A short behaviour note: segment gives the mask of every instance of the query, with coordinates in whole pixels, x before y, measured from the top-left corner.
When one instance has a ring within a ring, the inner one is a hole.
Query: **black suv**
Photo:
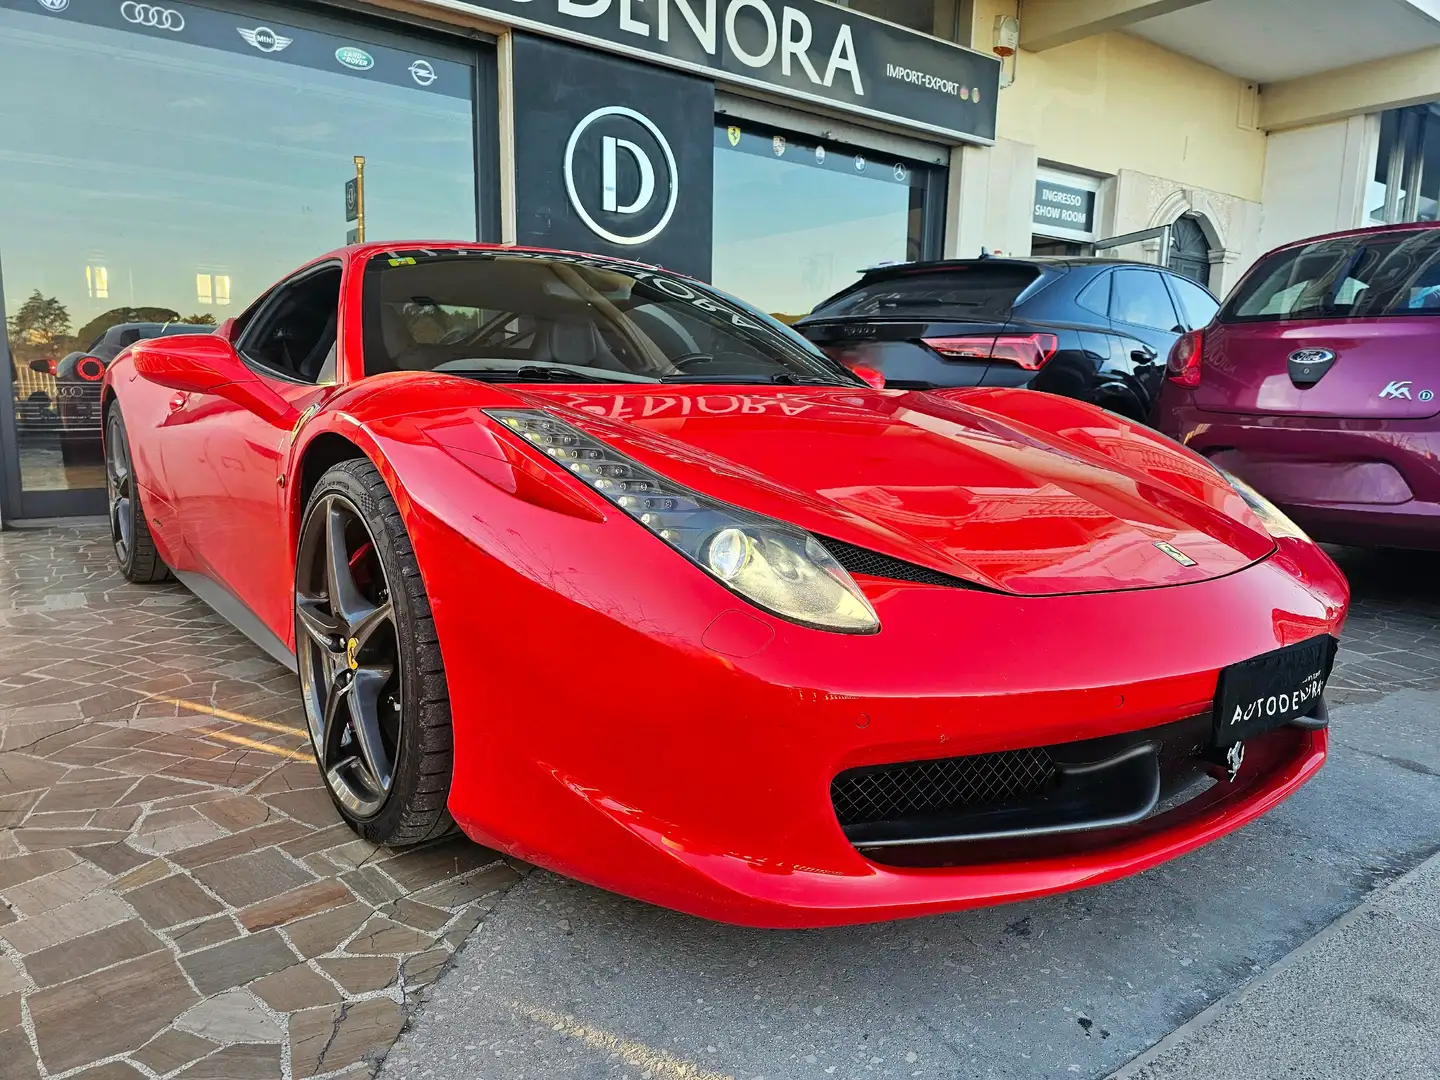
[[[1110,259],[1037,257],[1025,259],[989,258],[894,265],[867,271],[858,283],[821,303],[794,327],[835,359],[853,369],[877,371],[891,387],[917,389],[974,386],[1022,386],[1088,401],[1142,422],[1148,419],[1163,376],[1170,347],[1181,333],[1207,324],[1219,305],[1214,296],[1191,280],[1156,266]]]

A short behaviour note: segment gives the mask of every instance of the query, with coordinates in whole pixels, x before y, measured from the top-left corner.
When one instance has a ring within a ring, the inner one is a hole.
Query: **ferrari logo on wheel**
[[[353,671],[358,669],[358,661],[357,656],[359,645],[358,640],[352,637],[346,643],[346,660],[348,668]]]

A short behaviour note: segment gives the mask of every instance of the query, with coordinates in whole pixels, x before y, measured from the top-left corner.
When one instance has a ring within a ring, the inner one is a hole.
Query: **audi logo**
[[[185,19],[181,13],[174,10],[147,4],[138,3],[133,0],[128,0],[120,6],[120,13],[125,20],[133,24],[162,29],[173,32],[181,32],[185,26]]]

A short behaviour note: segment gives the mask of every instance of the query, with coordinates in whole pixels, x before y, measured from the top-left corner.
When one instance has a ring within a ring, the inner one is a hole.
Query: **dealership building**
[[[590,250],[691,273],[784,318],[798,316],[875,264],[951,256],[1101,253],[1165,263],[1222,294],[1263,249],[1301,236],[1370,222],[1435,219],[1440,199],[1440,134],[1429,138],[1440,93],[1440,4],[1414,0],[850,0],[408,0],[280,4],[246,0],[0,0],[0,359],[12,372],[13,406],[0,411],[0,521],[97,512],[103,507],[98,418],[61,408],[91,392],[64,355],[85,352],[110,326],[185,320],[204,325],[239,313],[288,270],[351,239],[474,239]]]

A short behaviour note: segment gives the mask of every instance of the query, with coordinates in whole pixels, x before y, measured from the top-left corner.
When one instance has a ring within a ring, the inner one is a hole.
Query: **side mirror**
[[[214,395],[225,398],[276,426],[289,428],[300,414],[288,401],[255,375],[243,362],[233,346],[213,333],[150,339],[134,347],[132,358],[137,373],[158,385],[186,393]]]
[[[221,386],[255,378],[245,366],[230,343],[211,334],[196,334],[150,339],[136,345],[131,354],[136,372],[152,382],[167,388],[188,393],[213,393]]]
[[[849,368],[854,374],[875,390],[884,389],[886,385],[884,376],[879,370],[863,365],[855,365]]]

